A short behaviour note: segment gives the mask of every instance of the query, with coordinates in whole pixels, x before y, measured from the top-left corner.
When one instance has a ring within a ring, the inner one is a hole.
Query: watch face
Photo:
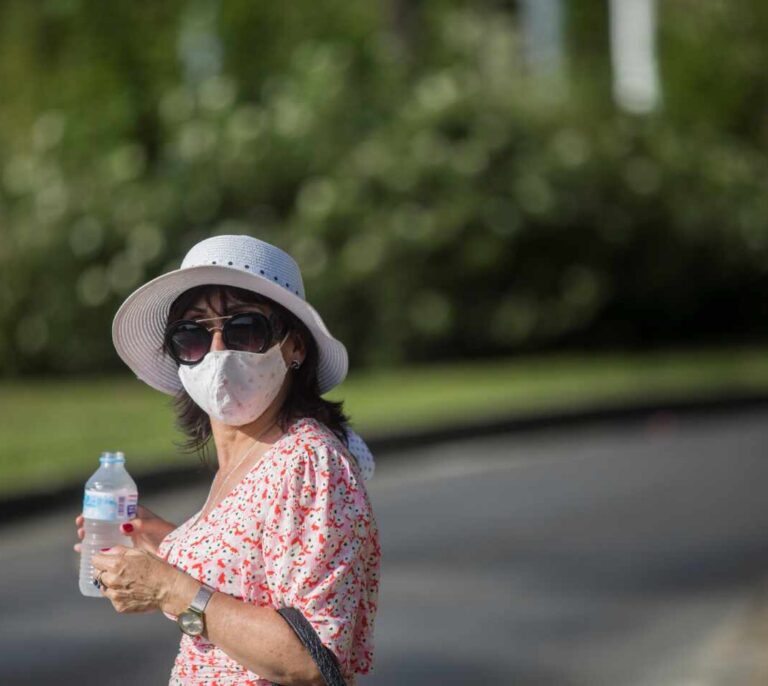
[[[204,628],[203,618],[198,614],[191,611],[184,611],[178,618],[178,622],[180,627],[183,632],[189,635],[195,636],[199,635],[203,632]]]

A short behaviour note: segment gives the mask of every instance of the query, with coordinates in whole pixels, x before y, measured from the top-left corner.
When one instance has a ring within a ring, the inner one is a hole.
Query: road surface
[[[620,423],[455,441],[381,458],[369,490],[381,532],[383,559],[374,672],[359,679],[359,686],[409,685],[510,684],[525,686],[748,686],[768,682],[760,664],[741,649],[763,625],[759,607],[768,575],[768,412],[701,418],[660,416],[646,422]],[[3,582],[0,593],[0,683],[10,686],[53,684],[166,684],[180,636],[178,628],[161,614],[120,616],[106,600],[84,598],[78,593],[74,519],[79,506],[0,529],[0,558]],[[172,491],[142,500],[147,506],[178,523],[199,509],[207,493],[205,486]]]

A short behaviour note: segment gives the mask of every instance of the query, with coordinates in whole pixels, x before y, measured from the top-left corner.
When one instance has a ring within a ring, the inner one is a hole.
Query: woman
[[[129,529],[135,547],[116,546],[93,556],[94,574],[118,613],[160,611],[178,623],[183,633],[169,684],[324,684],[313,658],[277,609],[288,606],[299,609],[339,664],[347,683],[354,684],[354,674],[370,672],[373,658],[373,624],[377,607],[380,552],[377,527],[359,465],[350,452],[342,405],[319,397],[344,379],[347,371],[347,349],[329,333],[318,313],[306,302],[300,272],[294,260],[279,248],[249,236],[218,236],[201,241],[187,253],[180,268],[156,278],[132,293],[118,310],[113,325],[113,340],[119,355],[143,382],[175,397],[179,425],[188,437],[188,446],[202,451],[212,437],[219,465],[207,501],[199,511],[178,528],[143,507]]]

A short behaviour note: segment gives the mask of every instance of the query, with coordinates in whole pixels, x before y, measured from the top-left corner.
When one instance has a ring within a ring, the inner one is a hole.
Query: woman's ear
[[[298,361],[299,363],[303,363],[306,353],[306,345],[302,333],[295,329],[289,334],[289,340],[291,344],[289,349],[290,359]]]

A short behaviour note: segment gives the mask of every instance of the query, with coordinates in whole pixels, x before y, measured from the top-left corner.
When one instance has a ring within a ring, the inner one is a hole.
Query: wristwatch
[[[206,584],[203,583],[188,608],[178,615],[177,622],[182,632],[190,636],[198,636],[202,634],[205,629],[204,614],[204,610],[213,594],[217,590]]]

